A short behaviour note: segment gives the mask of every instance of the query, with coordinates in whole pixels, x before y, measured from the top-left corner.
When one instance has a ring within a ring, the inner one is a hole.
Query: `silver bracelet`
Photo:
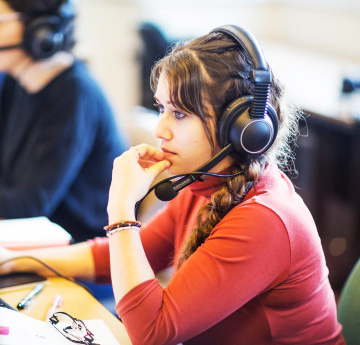
[[[106,232],[106,236],[108,237],[117,232],[118,232],[126,230],[133,230],[140,231],[140,227],[136,226],[127,226],[123,227],[117,227],[110,230],[107,230]]]

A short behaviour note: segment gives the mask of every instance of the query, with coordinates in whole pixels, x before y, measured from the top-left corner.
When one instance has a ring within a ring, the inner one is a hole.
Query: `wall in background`
[[[136,59],[136,55],[139,48],[139,39],[136,31],[138,20],[138,15],[136,1],[132,2],[109,0],[78,0],[78,31],[77,33],[78,43],[76,47],[76,51],[79,56],[87,60],[95,77],[99,80],[113,105],[118,115],[119,121],[126,120],[126,115],[130,110],[132,106],[138,104],[139,77]]]
[[[265,33],[264,37],[279,42],[311,50],[315,52],[320,52],[328,54],[334,57],[349,59],[359,63],[360,59],[360,47],[357,43],[360,30],[360,5],[350,0],[339,1],[335,0],[311,1],[307,0],[299,1],[285,1],[270,1],[267,5],[269,15],[268,28]]]
[[[119,119],[127,120],[127,115],[134,105],[139,104],[140,76],[136,57],[141,47],[137,32],[139,21],[155,21],[171,39],[200,35],[221,24],[232,23],[241,25],[252,31],[261,42],[269,42],[287,47],[292,47],[338,60],[345,65],[360,65],[360,45],[356,44],[358,32],[360,32],[360,7],[351,1],[313,1],[277,0],[240,1],[228,0],[218,1],[212,0],[184,1],[134,0],[78,0],[79,16],[78,44],[77,53],[88,60],[95,75],[104,87],[119,115]]]

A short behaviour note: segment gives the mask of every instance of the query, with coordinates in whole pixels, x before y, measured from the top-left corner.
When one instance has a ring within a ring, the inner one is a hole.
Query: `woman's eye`
[[[163,113],[164,112],[164,108],[161,104],[157,103],[156,104],[155,102],[154,107],[158,108],[159,113]]]
[[[174,114],[176,119],[179,119],[177,120],[183,119],[186,115],[178,111],[175,111]]]

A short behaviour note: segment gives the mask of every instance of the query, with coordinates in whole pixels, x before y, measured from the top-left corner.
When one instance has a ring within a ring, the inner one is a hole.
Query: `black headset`
[[[45,14],[31,18],[26,22],[22,45],[21,45],[30,56],[35,60],[39,60],[48,58],[60,51],[65,51],[71,49],[75,43],[74,36],[74,19],[76,16],[75,6],[71,0],[64,0],[54,14]]]
[[[221,147],[225,147],[230,144],[235,152],[240,156],[240,159],[246,161],[256,159],[270,148],[276,137],[278,130],[278,117],[274,108],[269,102],[270,86],[272,78],[262,51],[261,47],[253,35],[244,29],[233,25],[226,25],[214,29],[209,33],[215,33],[219,32],[228,36],[241,46],[246,52],[251,61],[253,69],[250,73],[250,77],[255,86],[255,91],[254,96],[246,95],[233,100],[226,108],[220,117],[219,126],[219,143]]]
[[[256,39],[247,31],[237,26],[231,25],[226,25],[214,29],[209,33],[222,33],[230,37],[244,49],[251,61],[253,68],[250,73],[250,77],[255,86],[255,90],[254,95],[244,95],[232,101],[226,108],[220,117],[219,126],[219,142],[221,149],[218,153],[194,172],[173,176],[165,179],[152,186],[144,198],[137,203],[135,209],[136,215],[140,202],[153,190],[155,190],[155,194],[160,200],[167,201],[173,199],[178,193],[182,189],[195,181],[203,175],[213,175],[223,177],[231,177],[242,173],[248,168],[250,161],[257,158],[269,149],[275,140],[278,130],[278,117],[275,110],[269,101],[271,80],[271,72],[268,67],[261,48]],[[234,155],[242,162],[246,163],[244,168],[237,174],[224,175],[209,173],[207,172],[216,165],[228,155]],[[178,178],[175,182],[171,180]]]

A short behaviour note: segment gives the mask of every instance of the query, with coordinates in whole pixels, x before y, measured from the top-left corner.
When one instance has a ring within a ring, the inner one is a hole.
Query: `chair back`
[[[346,341],[347,345],[360,345],[360,259],[359,259],[350,273],[346,281],[341,293],[340,299],[338,305],[338,321],[342,324],[343,328],[343,335]]]

